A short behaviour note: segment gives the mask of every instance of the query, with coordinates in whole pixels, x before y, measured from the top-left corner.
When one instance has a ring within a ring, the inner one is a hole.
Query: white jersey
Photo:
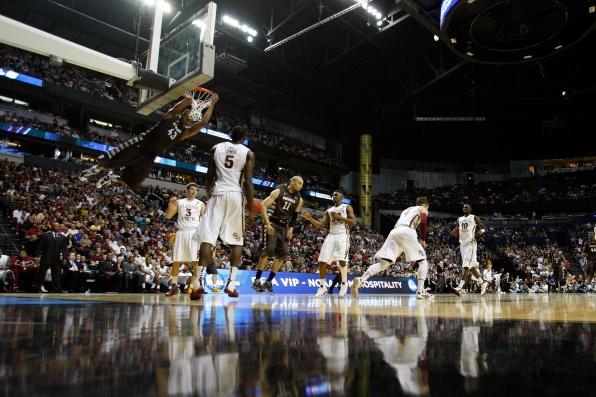
[[[467,216],[463,216],[458,218],[459,233],[459,240],[460,244],[467,244],[475,239],[475,232],[476,228],[475,215],[471,214]]]
[[[184,230],[188,231],[192,230],[196,230],[199,226],[201,218],[201,212],[205,205],[201,200],[195,199],[191,200],[187,198],[182,199],[177,199],[177,212],[178,216],[176,226],[179,231],[183,231]]]
[[[327,212],[329,219],[329,234],[348,234],[348,228],[344,222],[338,221],[333,220],[331,213],[339,213],[342,218],[347,219],[347,204],[340,204],[339,206],[335,206],[328,209]]]
[[[216,180],[213,195],[222,195],[229,192],[242,192],[242,186],[244,177],[243,172],[247,160],[247,156],[250,151],[247,147],[241,144],[234,144],[230,142],[223,142],[214,146],[214,159],[216,167]]]
[[[406,226],[411,228],[416,229],[420,222],[420,216],[425,210],[423,206],[414,206],[408,208],[402,212],[395,226]]]

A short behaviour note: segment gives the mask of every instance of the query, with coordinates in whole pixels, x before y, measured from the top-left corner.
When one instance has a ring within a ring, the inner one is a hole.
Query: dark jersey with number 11
[[[279,224],[286,225],[288,224],[300,201],[301,197],[300,192],[290,193],[286,184],[278,185],[280,192],[278,197],[272,205],[268,209],[268,214],[271,221]]]

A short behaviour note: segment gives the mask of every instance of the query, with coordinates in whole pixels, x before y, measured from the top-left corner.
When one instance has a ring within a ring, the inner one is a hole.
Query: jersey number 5
[[[234,165],[234,155],[226,155],[224,163],[224,166],[227,168],[232,168]]]

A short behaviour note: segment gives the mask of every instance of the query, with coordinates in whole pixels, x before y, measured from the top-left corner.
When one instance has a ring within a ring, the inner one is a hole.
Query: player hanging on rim
[[[171,198],[165,215],[166,219],[170,219],[176,214],[178,214],[176,226],[177,230],[173,250],[173,262],[171,273],[172,286],[166,295],[168,297],[177,295],[179,291],[178,284],[178,277],[181,263],[188,262],[192,263],[193,274],[199,274],[198,251],[199,246],[198,235],[198,228],[206,207],[204,203],[196,198],[198,191],[198,185],[195,183],[189,183],[186,187],[187,197],[183,199]]]
[[[303,179],[299,176],[295,176],[290,179],[289,185],[284,184],[280,185],[274,190],[270,194],[262,203],[261,214],[264,223],[260,253],[257,269],[256,277],[252,287],[258,292],[266,292],[273,294],[272,282],[276,274],[282,266],[284,260],[289,254],[288,245],[293,236],[293,228],[297,219],[303,203],[300,193],[303,185]],[[261,275],[266,266],[270,257],[275,258],[267,280],[261,284]]]
[[[329,231],[321,248],[318,259],[320,276],[320,286],[315,296],[321,297],[328,293],[326,282],[327,265],[337,260],[340,264],[341,285],[338,297],[344,297],[347,291],[347,266],[349,254],[350,239],[349,228],[356,224],[356,220],[353,209],[350,205],[342,203],[345,194],[340,190],[336,190],[333,194],[332,198],[335,205],[326,211],[324,217],[320,220],[315,220],[309,212],[303,212],[303,218],[308,221],[317,228]]]
[[[198,88],[190,92],[179,102],[168,111],[157,124],[147,131],[128,140],[113,148],[98,158],[98,164],[83,171],[80,176],[81,181],[86,182],[95,175],[103,174],[96,184],[97,189],[115,182],[122,182],[131,187],[139,186],[150,173],[154,163],[155,157],[165,153],[175,145],[197,134],[210,121],[215,105],[219,99],[217,94],[202,88]],[[114,171],[123,168],[119,175],[114,174]]]
[[[199,238],[201,242],[199,257],[200,263],[207,264],[208,272],[214,265],[209,260],[212,254],[212,249],[219,237],[223,243],[229,246],[231,251],[230,259],[231,265],[229,277],[224,291],[231,297],[238,297],[239,293],[235,289],[235,278],[241,259],[243,243],[244,224],[243,191],[248,203],[253,203],[254,189],[252,180],[255,157],[252,151],[242,144],[247,133],[247,129],[242,126],[236,126],[232,129],[231,136],[232,142],[223,142],[216,145],[211,150],[208,168],[206,186],[208,202],[206,212],[200,226]],[[247,205],[248,223],[251,227],[254,223],[254,205]],[[204,293],[204,288],[198,288],[199,294]]]
[[[429,201],[427,197],[418,197],[416,200],[416,205],[408,208],[402,212],[394,228],[389,234],[382,247],[375,255],[379,262],[372,264],[361,277],[354,279],[351,290],[353,297],[358,297],[360,287],[368,278],[387,269],[404,252],[407,261],[416,263],[418,267],[417,274],[418,285],[416,296],[419,299],[425,299],[433,297],[425,289],[424,285],[428,272],[428,264],[425,251],[427,234],[427,228]],[[419,238],[416,232],[417,227],[419,230]]]
[[[454,292],[457,296],[461,296],[461,292],[469,277],[470,273],[477,279],[482,281],[481,295],[485,295],[489,282],[483,279],[478,269],[479,265],[477,258],[477,241],[485,232],[481,219],[475,215],[471,214],[472,208],[470,204],[464,204],[463,209],[464,216],[458,218],[458,225],[453,232],[454,235],[459,237],[460,247],[460,251],[462,258],[462,265],[464,272],[460,280],[458,287],[454,288]]]

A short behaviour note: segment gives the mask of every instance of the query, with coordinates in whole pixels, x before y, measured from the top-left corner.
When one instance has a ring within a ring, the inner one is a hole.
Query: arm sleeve
[[[427,225],[428,215],[425,213],[421,213],[420,216],[420,225],[419,223],[420,238],[421,240],[426,241],[428,230]]]

